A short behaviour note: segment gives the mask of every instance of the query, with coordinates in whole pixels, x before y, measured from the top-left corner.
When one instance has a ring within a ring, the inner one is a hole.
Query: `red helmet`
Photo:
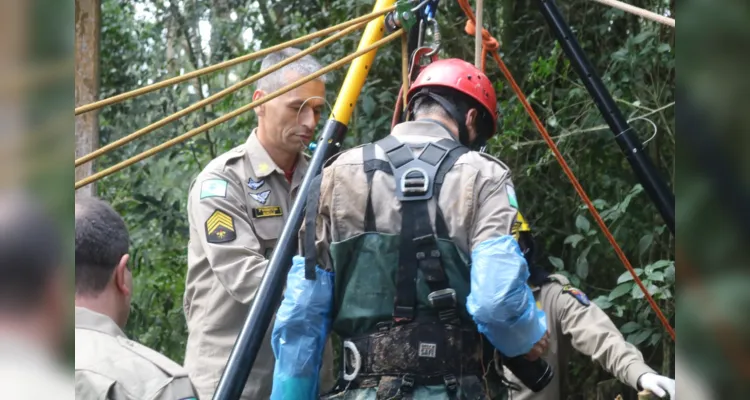
[[[408,94],[408,99],[424,88],[449,88],[465,94],[478,102],[487,112],[492,124],[492,132],[488,137],[492,137],[497,129],[497,104],[496,95],[492,83],[484,73],[473,65],[460,59],[453,58],[434,61],[426,66],[419,74],[410,88]]]

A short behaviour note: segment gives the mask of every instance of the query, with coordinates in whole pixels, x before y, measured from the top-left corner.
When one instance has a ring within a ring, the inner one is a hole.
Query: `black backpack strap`
[[[453,322],[457,320],[455,291],[449,288],[447,278],[441,260],[441,255],[429,216],[428,201],[433,197],[434,181],[442,162],[455,146],[448,147],[435,143],[427,143],[419,157],[415,158],[409,146],[400,142],[392,135],[376,143],[384,150],[396,181],[396,194],[402,205],[402,224],[400,237],[399,264],[396,276],[396,297],[394,301],[393,319],[396,323],[412,321],[415,313],[417,268],[421,269],[426,282],[432,292],[428,298],[434,307],[438,310],[441,320]]]
[[[315,268],[318,263],[315,238],[316,238],[316,220],[317,216],[322,178],[323,174],[321,173],[313,179],[309,189],[306,205],[305,218],[305,236],[304,240],[305,272],[305,278],[309,280],[316,280],[316,275]]]
[[[376,159],[375,150],[375,145],[370,143],[364,146],[363,151],[363,167],[366,175],[368,190],[364,226],[365,232],[377,232],[377,228],[375,222],[375,216],[371,196],[372,181],[375,171],[379,170],[388,174],[392,174],[391,168],[387,161]]]
[[[443,182],[446,175],[452,168],[460,157],[469,152],[470,150],[456,141],[448,139],[443,139],[437,143],[449,148],[449,152],[440,165],[435,178],[434,189],[434,193],[437,205]],[[439,206],[436,206],[435,226],[438,237],[446,239],[450,239],[448,228],[441,210]]]

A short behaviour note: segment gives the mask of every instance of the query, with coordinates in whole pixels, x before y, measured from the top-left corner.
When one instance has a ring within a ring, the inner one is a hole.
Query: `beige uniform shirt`
[[[212,398],[233,347],[246,318],[276,242],[280,235],[308,165],[307,157],[301,152],[291,184],[260,143],[254,131],[245,143],[219,156],[210,162],[191,184],[188,202],[188,216],[190,228],[190,240],[188,248],[188,266],[184,306],[188,329],[185,364],[201,398]],[[242,395],[242,399],[266,399],[270,397],[273,371],[275,361],[270,342],[273,321],[271,321]],[[331,376],[321,386],[332,385]]]
[[[196,395],[187,373],[181,366],[163,355],[147,347],[128,339],[114,321],[107,316],[81,307],[75,307],[75,383],[76,399],[87,400],[170,400],[195,399]]]
[[[510,235],[518,210],[509,169],[501,162],[487,155],[472,151],[461,156],[445,177],[439,198],[439,205],[444,217],[450,236],[461,250],[469,255],[473,248],[484,241],[504,235]],[[327,254],[330,243],[344,240],[364,232],[364,226],[367,197],[367,181],[363,166],[363,148],[356,148],[341,155],[329,166],[324,169],[322,182],[316,235],[317,253],[325,267],[331,268]],[[393,177],[379,171],[374,174],[371,195],[377,230],[386,233],[399,233],[401,226],[400,202],[395,195],[395,181]],[[438,124],[425,121],[415,121],[399,124],[393,129],[392,135],[402,142],[418,144],[455,138]],[[428,204],[433,230],[436,207],[434,197]],[[385,160],[385,155],[381,148],[376,147],[375,157]]]
[[[566,277],[559,275],[551,275],[554,282],[548,283],[535,290],[535,297],[547,316],[550,335],[549,346],[543,357],[554,369],[555,374],[553,380],[545,389],[538,393],[534,393],[524,387],[510,371],[505,369],[506,376],[524,389],[520,392],[513,392],[513,400],[550,400],[565,399],[566,395],[562,392],[561,382],[565,382],[569,356],[573,349],[590,357],[619,380],[637,389],[637,379],[646,372],[656,373],[646,365],[642,355],[635,346],[626,341],[621,333],[602,309],[588,299],[577,289],[571,287]],[[577,296],[582,298],[588,305],[582,303]]]
[[[4,331],[5,326],[0,326],[0,388],[2,388],[2,399],[25,400],[53,399],[58,400],[70,400],[76,398],[76,391],[74,379],[70,374],[69,367],[59,355],[52,353],[46,344],[37,342],[32,336],[26,335],[24,330],[16,330]]]

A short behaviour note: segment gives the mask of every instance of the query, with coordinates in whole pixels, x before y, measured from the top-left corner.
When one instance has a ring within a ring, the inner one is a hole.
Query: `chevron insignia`
[[[265,204],[271,192],[270,190],[266,190],[266,191],[258,193],[248,193],[250,197],[254,199],[256,201],[262,204]]]
[[[262,179],[258,181],[253,180],[253,178],[249,178],[248,182],[248,186],[250,189],[255,190],[259,189],[260,187],[264,185],[265,181]]]
[[[220,210],[215,210],[207,220],[205,225],[207,240],[210,243],[223,243],[232,241],[236,238],[236,234],[233,219],[231,216]]]

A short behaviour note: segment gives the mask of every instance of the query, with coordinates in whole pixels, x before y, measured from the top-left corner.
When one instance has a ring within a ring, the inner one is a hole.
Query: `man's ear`
[[[129,254],[124,254],[115,269],[114,276],[114,282],[116,287],[123,295],[128,296],[131,294],[131,288],[129,284],[128,275],[131,273],[128,267],[129,258]]]
[[[466,126],[470,137],[469,138],[472,143],[477,137],[479,133],[478,130],[478,111],[474,108],[472,108],[467,111],[466,116]]]
[[[266,95],[266,94],[263,90],[257,89],[256,89],[253,94],[252,100],[255,101],[259,100],[262,97]],[[254,108],[254,110],[257,116],[261,117],[265,116],[265,104],[259,106]]]

